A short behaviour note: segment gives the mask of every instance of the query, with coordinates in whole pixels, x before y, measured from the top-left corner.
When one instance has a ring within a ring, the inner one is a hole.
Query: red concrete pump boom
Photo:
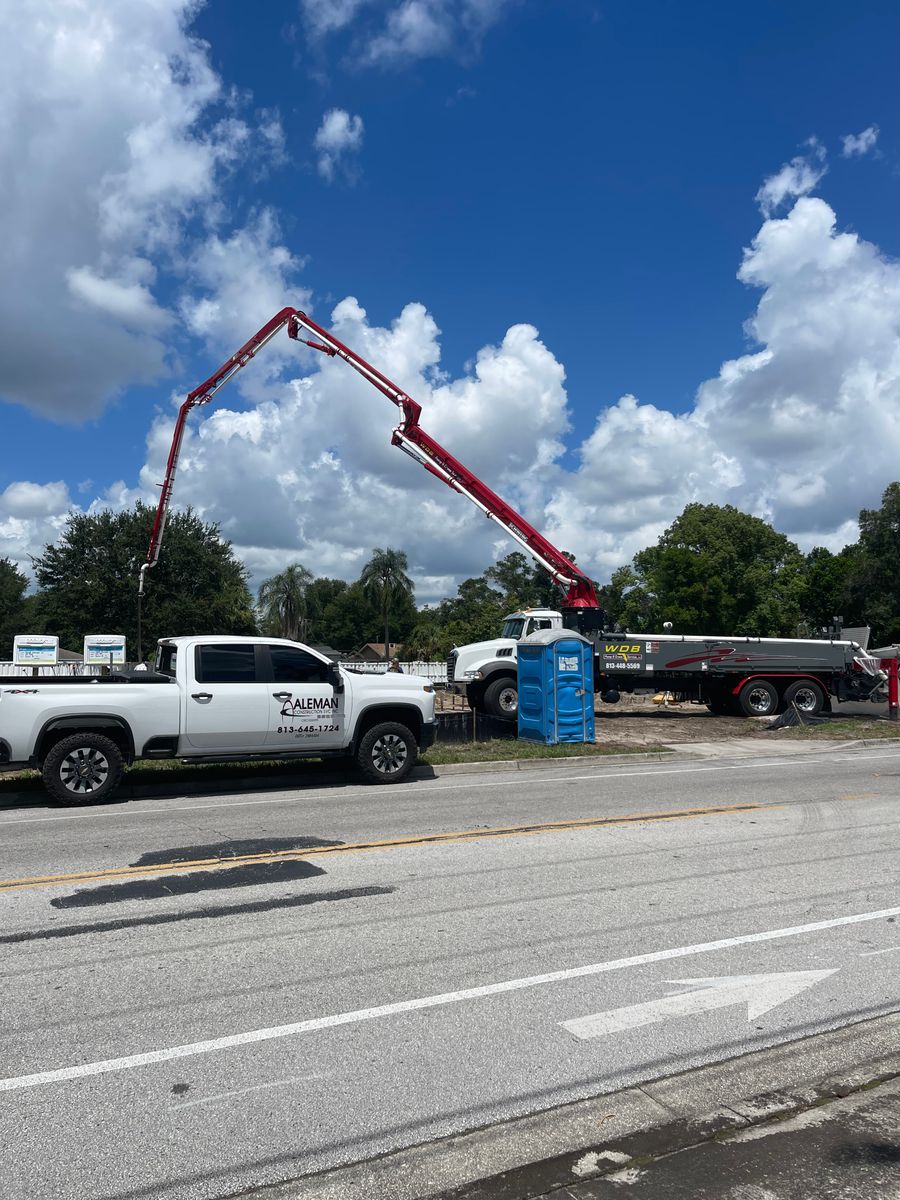
[[[471,500],[489,518],[495,521],[516,541],[566,590],[565,607],[598,608],[598,599],[591,579],[419,425],[421,406],[384,375],[304,313],[287,306],[278,313],[207,380],[188,395],[179,410],[145,564],[141,567],[139,593],[143,593],[146,572],[158,561],[187,416],[192,408],[209,403],[221,387],[249,362],[266,343],[286,325],[289,337],[329,356],[342,358],[400,409],[404,417],[393,432],[392,442],[442,481]],[[303,330],[311,334],[315,340],[302,337]]]

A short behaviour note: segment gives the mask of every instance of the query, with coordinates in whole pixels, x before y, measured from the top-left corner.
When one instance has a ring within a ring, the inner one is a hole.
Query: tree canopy
[[[314,579],[312,573],[301,564],[295,563],[262,583],[258,589],[257,609],[262,630],[270,635],[297,641],[308,641],[308,612],[307,593]]]
[[[28,583],[27,578],[8,557],[0,560],[0,660],[11,659],[14,634],[29,632],[24,628],[18,628],[24,618],[28,607],[24,599]]]
[[[376,548],[362,570],[360,581],[364,595],[378,608],[382,619],[384,632],[384,656],[387,661],[390,656],[390,623],[391,611],[397,603],[413,598],[414,586],[408,575],[408,561],[405,552],[391,548]]]
[[[800,621],[804,558],[796,545],[762,519],[748,515],[730,505],[722,506],[691,503],[663,534],[657,545],[639,552],[633,559],[638,585],[652,602],[646,615],[655,623],[671,621],[675,632],[724,633],[765,636],[795,636]]]
[[[128,640],[129,656],[136,651],[137,586],[139,569],[145,557],[154,510],[140,502],[133,509],[117,512],[106,510],[93,514],[71,514],[57,544],[45,547],[43,555],[34,561],[35,575],[40,589],[35,617],[41,632],[59,635],[61,645],[78,650],[86,633],[123,633]],[[230,543],[221,538],[217,525],[202,522],[191,510],[170,513],[166,527],[165,545],[157,566],[149,573],[143,605],[143,650],[149,656],[158,637],[194,633],[255,634],[256,622],[245,567],[235,558]]]

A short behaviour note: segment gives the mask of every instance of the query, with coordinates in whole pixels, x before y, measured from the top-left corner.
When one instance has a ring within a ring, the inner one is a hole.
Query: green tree
[[[804,584],[801,600],[802,628],[810,636],[821,636],[831,627],[835,616],[842,616],[846,625],[864,624],[864,615],[857,602],[850,594],[850,581],[860,565],[860,553],[858,545],[850,545],[835,554],[822,547],[815,547],[806,557],[803,570]]]
[[[306,641],[308,634],[307,592],[313,581],[313,574],[301,564],[295,563],[262,583],[258,589],[257,604],[261,627],[268,634],[293,640]]]
[[[677,632],[745,634],[763,636],[794,635],[800,620],[804,559],[797,546],[762,520],[730,506],[703,505],[690,503],[660,538],[657,546],[640,551],[633,559],[639,587],[656,599],[657,616],[670,621]]]
[[[600,605],[605,615],[605,626],[608,631],[619,628],[625,631],[651,630],[661,624],[656,597],[644,587],[631,566],[622,566],[612,573],[610,583],[597,588]]]
[[[9,660],[12,656],[13,637],[17,633],[27,633],[33,630],[18,626],[25,615],[25,593],[28,583],[27,578],[8,557],[0,560],[0,660]]]
[[[562,601],[563,594],[561,589],[552,579],[545,570],[520,551],[513,551],[497,561],[484,572],[484,579],[500,590],[501,604],[507,611],[523,607],[541,607],[558,608]],[[565,554],[573,562],[572,555]]]
[[[333,644],[333,637],[328,629],[325,614],[331,604],[349,588],[346,581],[329,577],[319,577],[312,580],[305,593],[309,631],[308,636],[311,643],[318,644]]]
[[[42,631],[58,635],[62,644],[78,648],[85,633],[124,633],[131,653],[136,651],[137,581],[140,566],[144,560],[155,510],[139,502],[135,508],[119,512],[105,510],[95,514],[71,514],[57,544],[47,546],[33,564],[40,589],[36,604]],[[197,633],[254,634],[256,625],[246,571],[214,524],[204,523],[190,510],[169,514],[160,562],[148,575],[143,607],[143,649],[151,652],[158,637]]]
[[[326,603],[315,625],[316,640],[329,644],[346,653],[354,651],[362,644],[376,638],[379,619],[378,611],[366,595],[360,583],[356,582],[335,591],[333,598]]]
[[[404,600],[412,602],[414,588],[412,581],[407,574],[408,562],[405,552],[390,548],[385,549],[376,548],[363,569],[359,581],[367,598],[377,606],[382,619],[384,632],[384,659],[389,660],[390,628],[391,610]]]
[[[864,616],[866,623],[872,626],[872,641],[875,646],[900,641],[900,483],[894,481],[884,490],[881,508],[860,511],[859,553],[848,586],[848,599]]]

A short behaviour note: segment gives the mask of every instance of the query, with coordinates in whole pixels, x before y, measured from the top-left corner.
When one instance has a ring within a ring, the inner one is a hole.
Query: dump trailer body
[[[660,634],[620,634],[605,636],[599,632],[593,636],[597,658],[597,691],[612,699],[618,692],[649,688],[673,693],[680,698],[702,701],[719,711],[742,711],[746,715],[766,715],[794,702],[809,711],[820,711],[829,695],[837,700],[866,699],[883,683],[877,664],[857,643],[847,640],[818,640]]]

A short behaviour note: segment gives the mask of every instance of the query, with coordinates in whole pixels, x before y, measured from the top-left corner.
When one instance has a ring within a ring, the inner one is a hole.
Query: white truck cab
[[[505,618],[501,637],[495,639],[454,648],[448,658],[448,683],[464,688],[471,708],[511,720],[516,718],[518,705],[517,678],[517,642],[532,633],[542,630],[563,628],[562,614],[556,610],[529,607],[512,613]]]

